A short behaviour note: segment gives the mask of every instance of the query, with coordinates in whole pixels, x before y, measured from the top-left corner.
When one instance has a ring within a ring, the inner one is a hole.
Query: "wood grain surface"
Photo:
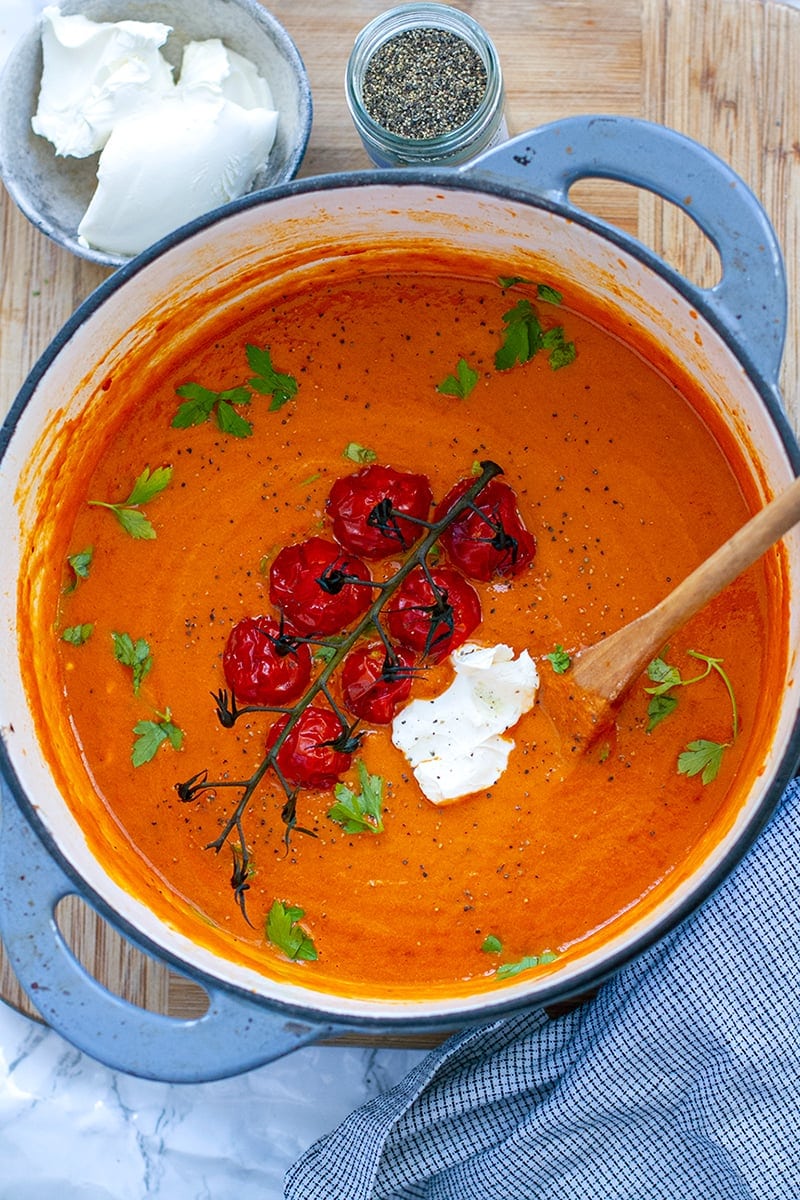
[[[565,116],[591,112],[639,116],[687,133],[726,159],[760,197],[778,232],[786,259],[790,305],[782,381],[786,407],[796,428],[800,419],[800,308],[797,304],[800,233],[800,0],[518,0],[457,2],[484,26],[496,44],[506,80],[508,121],[512,135]],[[6,412],[32,364],[78,304],[109,272],[69,255],[33,229],[0,189],[0,413]],[[343,89],[345,63],[359,28],[391,5],[370,0],[276,0],[269,6],[294,38],[310,74],[314,105],[313,128],[302,177],[370,166],[347,113]],[[206,999],[199,989],[133,949],[74,896],[60,905],[58,923],[77,954],[101,982],[147,1008],[184,1017],[202,1013]],[[682,212],[646,193],[605,181],[584,181],[573,190],[572,200],[636,235],[689,278],[708,285],[715,277],[717,255]],[[0,952],[0,996],[35,1015]],[[403,1038],[402,1045],[421,1044],[426,1040]]]

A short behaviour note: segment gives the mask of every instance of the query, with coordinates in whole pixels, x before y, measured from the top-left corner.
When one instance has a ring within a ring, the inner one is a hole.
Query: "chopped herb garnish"
[[[122,665],[131,669],[133,677],[133,690],[137,695],[144,679],[152,668],[152,658],[148,642],[142,638],[138,638],[135,642],[128,633],[122,633],[112,632],[115,657]]]
[[[721,743],[705,739],[698,739],[688,744],[678,758],[678,772],[690,777],[700,774],[702,783],[706,785],[717,777],[725,750],[738,737],[738,709],[732,684],[722,665],[722,660],[690,649],[688,655],[705,663],[705,670],[699,675],[687,680],[683,679],[680,670],[660,657],[653,659],[648,666],[646,673],[655,686],[645,688],[645,692],[652,697],[648,705],[648,733],[654,729],[673,712],[678,702],[677,697],[670,694],[674,688],[691,686],[707,678],[713,670],[719,675],[727,689],[732,711],[732,734],[730,743]]]
[[[669,664],[662,657],[657,657],[650,662],[647,668],[647,676],[656,686],[649,688],[644,688],[647,694],[658,697],[663,695],[673,687],[684,685],[679,669]]]
[[[335,785],[334,792],[336,802],[328,812],[329,818],[343,827],[347,834],[356,834],[366,832],[377,834],[383,831],[382,809],[383,795],[383,780],[381,776],[369,774],[363,760],[359,760],[357,764],[361,788],[361,792],[355,792],[345,784],[340,782]]]
[[[688,744],[685,749],[678,757],[678,772],[690,777],[700,774],[702,783],[706,786],[717,777],[726,745],[705,739],[699,739]]]
[[[548,358],[551,369],[556,370],[571,364],[576,359],[576,350],[574,342],[566,342],[563,327],[559,326],[550,329],[544,333],[542,340],[543,348],[549,351]]]
[[[156,713],[157,720],[142,720],[134,726],[133,731],[136,736],[132,751],[133,766],[138,767],[152,760],[163,743],[168,741],[174,750],[181,749],[184,735],[183,731],[172,722],[170,710],[168,708],[164,714]]]
[[[558,369],[571,363],[576,357],[575,343],[566,341],[563,328],[559,326],[545,331],[530,300],[523,298],[514,307],[503,314],[505,329],[503,344],[495,353],[495,367],[499,370],[506,370],[518,364],[525,364],[541,350],[546,350],[551,368]],[[560,299],[559,294],[548,288],[551,293]]]
[[[327,663],[331,661],[338,652],[341,646],[343,639],[342,637],[331,636],[323,643],[319,643],[314,647],[313,658],[320,662]]]
[[[174,428],[186,428],[204,423],[215,411],[217,423],[221,431],[238,438],[250,437],[252,433],[252,424],[240,415],[233,406],[251,404],[253,392],[271,397],[270,411],[278,410],[297,393],[298,385],[294,377],[274,370],[268,346],[261,348],[248,343],[246,350],[247,363],[255,373],[248,381],[248,385],[215,391],[195,382],[189,382],[176,388],[176,393],[185,400],[171,421]]]
[[[529,299],[520,299],[514,307],[503,314],[503,320],[506,326],[503,343],[495,354],[495,365],[498,370],[507,370],[517,364],[523,364],[529,361],[542,347],[543,330],[538,317]]]
[[[562,294],[550,285],[540,283],[535,285],[538,298],[546,302],[558,305],[564,302]],[[501,288],[505,290],[509,289],[518,284],[533,284],[533,281],[521,276],[511,275],[513,276],[502,276],[498,277],[498,282]]]
[[[544,656],[546,660],[550,662],[554,672],[557,674],[563,674],[567,672],[571,665],[571,657],[561,644],[557,644],[554,651]]]
[[[479,380],[479,373],[469,366],[464,358],[459,358],[455,373],[447,375],[437,386],[436,390],[442,394],[455,396],[460,399],[467,399]]]
[[[524,276],[513,275],[509,276],[502,276],[498,277],[498,283],[502,289],[506,290],[518,284],[529,284],[533,282]]]
[[[313,941],[298,924],[305,914],[303,909],[295,906],[285,906],[280,900],[274,900],[268,915],[266,925],[266,938],[292,960],[315,961],[318,956]]]
[[[481,947],[483,952],[492,954],[501,952],[503,948],[503,945],[499,938],[494,935],[488,935],[485,939]]]
[[[527,970],[555,961],[558,956],[554,952],[545,951],[539,955],[526,956],[517,962],[503,964],[497,968],[496,975],[498,979],[507,979],[515,976]]]
[[[76,646],[81,646],[87,641],[93,632],[94,626],[92,623],[85,623],[64,628],[61,634],[61,639],[70,644]]]
[[[342,453],[343,457],[361,465],[377,462],[378,454],[372,449],[364,446],[356,442],[349,442],[345,447]]]
[[[216,392],[192,381],[179,386],[175,390],[185,401],[178,409],[171,423],[173,428],[186,428],[202,424],[210,418],[215,411],[218,426],[222,431],[241,438],[250,436],[252,432],[252,425],[235,411],[233,404],[250,404],[251,394],[247,388],[241,387]]]
[[[247,344],[246,349],[247,360],[250,367],[256,374],[248,380],[249,385],[255,392],[273,397],[269,411],[275,411],[279,409],[296,395],[298,388],[297,380],[291,375],[279,372],[273,367],[269,348]]]
[[[159,467],[152,471],[147,466],[136,480],[128,498],[124,502],[112,503],[89,499],[88,505],[103,507],[112,511],[123,528],[131,537],[138,539],[155,539],[156,532],[144,513],[140,511],[140,506],[148,502],[166,488],[172,476],[172,467]]]
[[[84,550],[67,557],[67,563],[72,573],[73,578],[65,590],[68,592],[74,591],[79,582],[88,578],[93,555],[93,547],[89,546]]]
[[[678,703],[677,697],[666,694],[653,695],[647,709],[648,717],[647,732],[651,732],[665,719],[673,712]]]
[[[538,298],[546,302],[558,305],[563,304],[563,296],[559,291],[549,285],[543,284],[537,284],[537,292]]]

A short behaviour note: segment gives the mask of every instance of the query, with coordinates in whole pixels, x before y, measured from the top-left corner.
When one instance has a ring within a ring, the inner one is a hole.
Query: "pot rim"
[[[342,172],[296,180],[248,195],[207,213],[168,235],[119,268],[85,298],[42,353],[20,388],[0,431],[0,462],[9,446],[18,421],[43,376],[84,321],[108,299],[167,250],[242,211],[299,195],[369,187],[432,187],[446,191],[472,192],[538,208],[576,224],[614,245],[660,277],[698,312],[719,337],[758,393],[794,473],[800,475],[800,447],[783,408],[777,383],[767,377],[728,324],[723,321],[704,293],[635,238],[583,210],[495,177],[449,168],[404,168]],[[522,982],[498,995],[483,993],[449,1002],[456,1011],[415,1015],[419,1001],[365,1001],[357,1007],[391,1005],[385,1013],[345,1012],[333,1006],[343,997],[331,991],[331,1007],[320,1007],[320,992],[309,992],[309,1003],[295,1002],[252,991],[185,961],[180,955],[138,930],[83,878],[49,831],[16,774],[5,740],[0,738],[0,775],[40,841],[82,898],[135,945],[208,989],[242,997],[292,1017],[364,1031],[451,1029],[481,1019],[502,1017],[531,1005],[530,984]],[[683,896],[662,913],[653,913],[645,928],[635,933],[614,951],[577,969],[567,983],[541,981],[536,988],[536,1004],[541,1007],[582,995],[604,982],[679,925],[710,897],[746,854],[773,813],[800,760],[800,706],[780,760],[761,800],[722,857],[699,878],[693,877]]]
[[[706,290],[687,279],[638,239],[581,208],[478,170],[430,167],[369,169],[305,177],[255,191],[212,210],[174,230],[119,267],[83,299],[38,358],[20,388],[0,428],[0,458],[4,454],[20,414],[45,371],[86,318],[102,306],[106,299],[169,249],[240,212],[298,195],[390,184],[402,189],[425,185],[448,191],[471,191],[542,209],[579,225],[631,255],[663,279],[688,302],[719,335],[762,396],[796,474],[800,474],[800,443],[787,418],[777,381],[767,377],[746,346],[709,301]]]

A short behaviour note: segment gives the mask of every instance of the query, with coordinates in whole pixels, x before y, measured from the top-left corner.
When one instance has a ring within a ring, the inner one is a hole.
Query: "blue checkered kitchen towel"
[[[800,1200],[800,784],[792,782],[768,828],[731,877],[696,915],[603,987],[593,1001],[554,1020],[532,1011],[454,1036],[426,1057],[397,1087],[351,1114],[335,1132],[313,1146],[286,1174],[286,1200],[672,1200]]]

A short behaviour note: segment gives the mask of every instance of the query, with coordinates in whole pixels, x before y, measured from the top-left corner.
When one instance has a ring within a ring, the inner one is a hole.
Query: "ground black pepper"
[[[362,88],[362,104],[372,120],[394,135],[414,139],[438,137],[460,127],[472,116],[486,92],[487,72],[481,57],[464,39],[444,29],[420,27],[403,31],[385,42],[370,59],[365,70]]]

